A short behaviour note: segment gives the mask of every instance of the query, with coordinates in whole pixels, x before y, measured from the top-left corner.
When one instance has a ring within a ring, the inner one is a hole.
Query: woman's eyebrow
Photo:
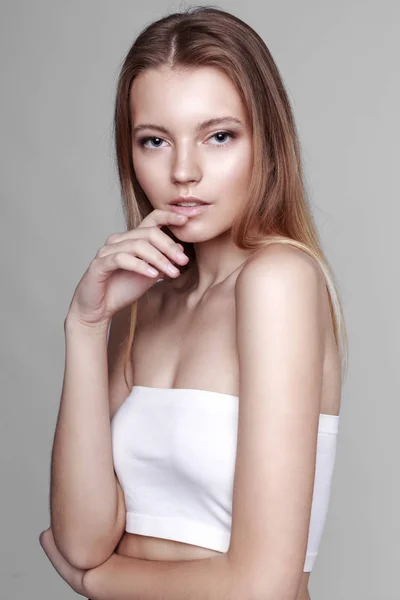
[[[230,123],[238,124],[243,126],[242,121],[235,117],[231,116],[224,116],[222,117],[217,117],[211,118],[197,124],[195,131],[198,133],[207,128],[211,126],[223,124]],[[156,129],[166,134],[170,133],[167,128],[161,125],[154,124],[148,123],[143,123],[145,124],[140,124],[134,127],[132,131],[132,135],[136,135],[140,131],[144,129]]]

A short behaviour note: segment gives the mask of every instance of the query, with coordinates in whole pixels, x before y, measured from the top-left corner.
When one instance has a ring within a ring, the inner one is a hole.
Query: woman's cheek
[[[135,163],[134,157],[133,160],[134,171],[137,179],[142,189],[149,198],[153,198],[164,197],[165,193],[165,180],[162,175],[162,167],[158,166],[157,168],[148,161],[137,159]],[[157,176],[154,176],[156,172]]]

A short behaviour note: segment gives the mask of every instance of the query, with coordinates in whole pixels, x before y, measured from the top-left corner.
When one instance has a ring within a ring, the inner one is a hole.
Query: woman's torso
[[[239,370],[235,334],[235,282],[243,264],[224,281],[208,290],[194,308],[186,306],[185,295],[174,290],[175,282],[158,282],[138,303],[137,322],[132,350],[132,367],[134,384],[153,387],[172,388],[193,388],[210,390],[237,396],[239,388],[238,374]],[[185,560],[207,558],[220,553],[209,549],[175,541],[124,532],[116,551],[120,554],[150,560]],[[326,289],[325,315],[327,325],[326,333],[321,413],[338,415],[340,411],[340,394],[341,386],[339,357],[337,352]],[[304,572],[302,578],[297,600],[309,600],[308,585],[310,573]]]

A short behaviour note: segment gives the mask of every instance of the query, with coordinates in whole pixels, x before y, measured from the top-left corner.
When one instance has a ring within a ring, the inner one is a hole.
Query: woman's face
[[[202,67],[189,70],[149,69],[138,76],[132,85],[130,103],[132,122],[132,156],[135,173],[140,185],[154,208],[170,210],[169,203],[179,196],[194,195],[210,204],[198,215],[189,217],[184,226],[169,226],[178,239],[188,242],[200,242],[214,238],[230,229],[248,190],[253,157],[251,128],[239,95],[230,79],[226,75],[211,67]],[[196,128],[204,121],[223,117],[232,117],[240,122],[226,121],[207,125],[200,129]]]

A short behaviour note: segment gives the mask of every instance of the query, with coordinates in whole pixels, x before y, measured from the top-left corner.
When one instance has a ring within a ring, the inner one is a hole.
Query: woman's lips
[[[203,212],[211,205],[207,204],[200,204],[196,206],[190,207],[179,206],[177,205],[172,204],[171,206],[170,204],[170,210],[179,214],[187,215],[188,216],[194,216]]]

